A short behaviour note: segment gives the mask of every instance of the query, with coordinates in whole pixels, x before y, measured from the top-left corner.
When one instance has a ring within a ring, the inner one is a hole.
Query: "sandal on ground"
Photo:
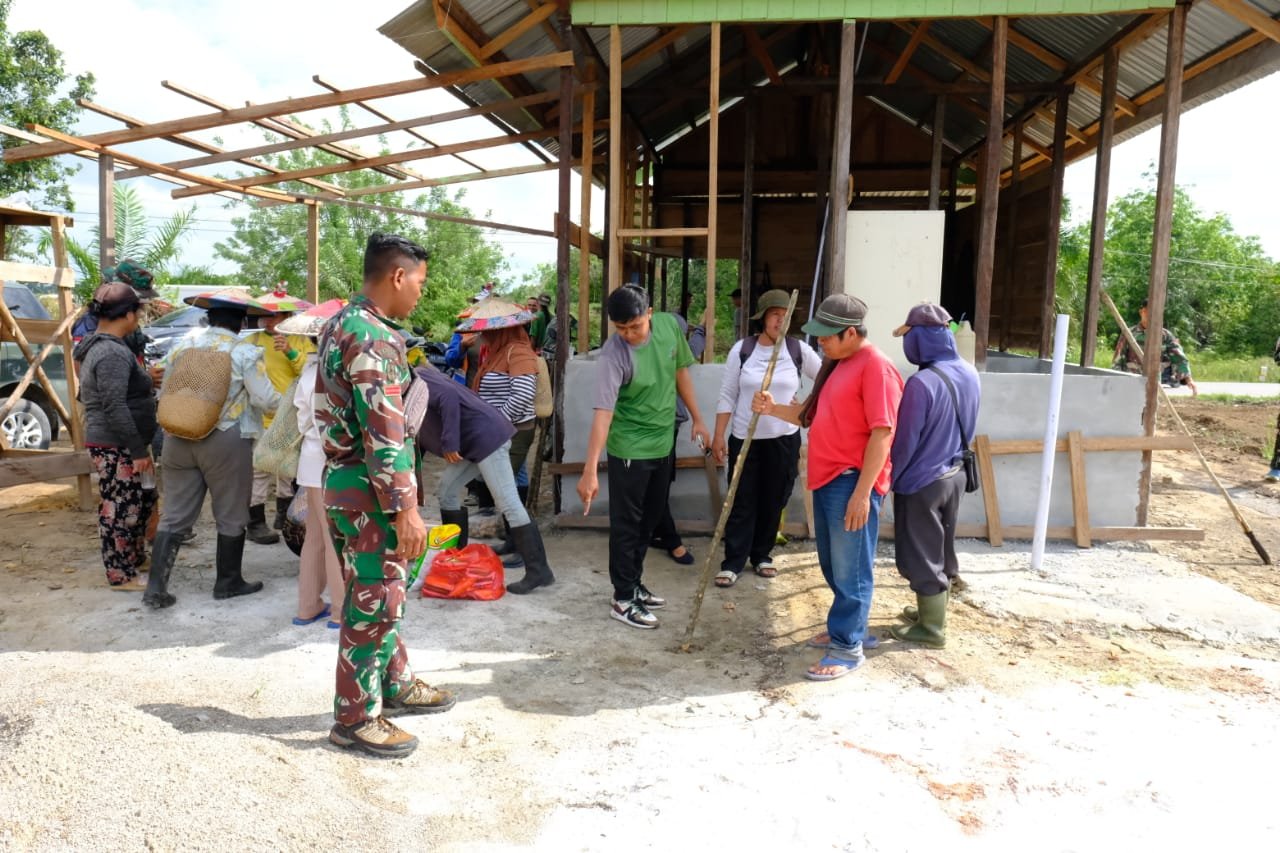
[[[333,630],[340,630],[342,626],[342,622],[336,621],[331,620],[327,622],[327,628]]]
[[[807,679],[815,681],[831,681],[842,677],[855,670],[861,665],[861,661],[856,661],[828,656],[824,657],[808,669],[805,674]],[[812,671],[816,668],[835,668],[835,673],[819,673]]]
[[[330,607],[326,604],[320,612],[309,618],[295,617],[292,620],[292,624],[296,626],[304,626],[309,625],[326,618],[330,615]]]
[[[148,576],[140,574],[134,576],[119,584],[110,585],[111,590],[124,592],[145,592],[148,582]]]
[[[732,587],[736,583],[739,578],[739,574],[728,570],[722,570],[715,575],[714,582],[717,587],[724,588]]]
[[[805,642],[806,647],[818,649],[826,649],[830,648],[830,637],[828,632],[821,632]],[[878,637],[871,633],[867,633],[862,641],[862,645],[864,650],[877,648],[879,643]]]
[[[778,570],[771,560],[767,559],[754,565],[753,568],[756,575],[763,578],[775,578],[778,574]]]

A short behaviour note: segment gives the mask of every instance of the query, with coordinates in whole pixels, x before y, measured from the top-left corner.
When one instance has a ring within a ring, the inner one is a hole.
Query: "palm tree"
[[[127,185],[115,184],[114,191],[116,259],[130,259],[151,271],[157,284],[162,284],[169,280],[169,270],[178,256],[181,243],[191,229],[195,206],[177,212],[153,230],[148,228],[144,208],[134,189]],[[79,272],[77,288],[82,298],[89,298],[102,279],[99,264],[100,229],[96,225],[92,229],[93,239],[85,246],[67,236],[67,251]]]

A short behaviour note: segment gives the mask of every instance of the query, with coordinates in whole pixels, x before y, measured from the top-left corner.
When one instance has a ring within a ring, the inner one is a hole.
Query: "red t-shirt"
[[[861,470],[872,428],[888,427],[892,433],[896,426],[897,413],[903,390],[903,380],[891,361],[871,344],[865,343],[853,355],[843,360],[835,367],[823,386],[808,438],[808,488],[815,490],[827,484],[850,468]],[[889,489],[891,465],[887,458],[883,468],[875,479],[874,490],[883,496]]]

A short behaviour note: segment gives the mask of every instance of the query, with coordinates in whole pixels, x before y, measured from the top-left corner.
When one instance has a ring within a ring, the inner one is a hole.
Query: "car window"
[[[51,316],[35,295],[26,286],[12,282],[4,282],[3,287],[3,296],[5,304],[17,319],[51,320]]]
[[[150,323],[147,327],[194,327],[206,325],[206,310],[191,305],[168,313]]]

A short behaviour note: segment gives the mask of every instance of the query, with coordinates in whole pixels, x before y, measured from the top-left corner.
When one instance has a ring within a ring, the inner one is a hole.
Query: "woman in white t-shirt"
[[[725,557],[714,582],[720,587],[731,587],[749,561],[757,575],[770,579],[778,574],[770,556],[783,511],[790,498],[796,477],[800,445],[799,427],[771,416],[760,416],[724,535]],[[752,398],[761,387],[776,339],[780,337],[790,295],[776,288],[761,295],[753,320],[762,320],[762,332],[733,344],[725,358],[712,449],[718,461],[728,462],[728,477],[732,477],[752,414]],[[803,341],[785,337],[769,389],[776,400],[791,400],[798,394],[802,374],[813,380],[822,365],[821,357]]]

